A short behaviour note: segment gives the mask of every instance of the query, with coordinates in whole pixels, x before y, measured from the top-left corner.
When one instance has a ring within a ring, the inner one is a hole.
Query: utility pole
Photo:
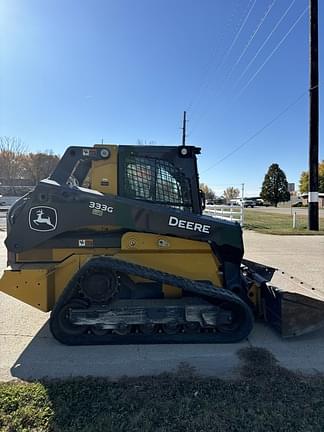
[[[319,116],[319,82],[318,59],[318,0],[310,0],[309,6],[310,16],[309,40],[310,44],[310,100],[309,104],[310,108],[309,151],[309,172],[308,207],[308,226],[309,230],[319,231],[318,187],[318,166]]]
[[[241,225],[243,228],[244,222],[244,189],[245,185],[243,182],[241,185],[241,219],[240,217],[241,221]]]
[[[186,122],[187,124],[186,115],[186,111],[184,111],[183,119],[182,136],[182,145],[185,146],[186,144]]]

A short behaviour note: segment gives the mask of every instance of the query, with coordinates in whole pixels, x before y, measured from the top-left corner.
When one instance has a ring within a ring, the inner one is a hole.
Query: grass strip
[[[36,431],[68,432],[73,431],[95,432],[102,431],[152,432],[253,431],[324,431],[324,376],[311,376],[307,377],[290,372],[280,367],[272,355],[266,350],[255,348],[247,348],[239,352],[242,362],[241,378],[237,380],[226,380],[199,377],[194,371],[184,365],[174,374],[165,374],[157,377],[127,378],[114,382],[104,379],[82,379],[63,381],[49,381],[30,383],[0,383],[0,430],[5,432]]]
[[[292,215],[263,212],[259,212],[255,210],[244,210],[244,228],[256,231],[262,233],[285,235],[324,235],[324,218],[320,218],[320,231],[312,231],[308,230],[308,217],[306,216],[297,214],[297,224],[296,228],[292,228]]]

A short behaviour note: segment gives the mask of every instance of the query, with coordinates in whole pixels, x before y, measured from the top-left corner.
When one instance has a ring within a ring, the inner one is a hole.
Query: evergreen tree
[[[288,189],[288,183],[284,171],[280,169],[279,165],[274,163],[269,168],[267,173],[264,178],[262,186],[262,190],[260,195],[262,199],[269,202],[277,207],[278,202],[289,201],[290,195]]]

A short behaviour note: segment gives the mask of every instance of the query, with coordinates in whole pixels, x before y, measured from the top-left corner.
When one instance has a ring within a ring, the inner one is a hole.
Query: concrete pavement
[[[195,367],[199,374],[223,377],[232,377],[238,375],[239,361],[237,352],[240,348],[249,346],[264,347],[271,351],[283,366],[309,373],[320,371],[324,374],[324,329],[308,335],[288,340],[284,340],[263,324],[257,323],[248,340],[238,344],[218,345],[149,345],[74,347],[67,347],[60,344],[51,337],[48,327],[48,315],[20,302],[0,293],[0,381],[15,379],[31,380],[45,377],[56,378],[79,376],[104,376],[115,379],[124,375],[132,376],[156,374],[175,370],[184,363]],[[324,236],[269,236],[246,231],[244,235],[246,253],[245,258],[282,268],[311,284],[316,288],[324,291],[323,281],[324,271]],[[0,269],[5,267],[5,248],[0,246]],[[0,231],[0,245],[6,234]]]
[[[287,235],[283,236],[263,234],[257,233],[253,231],[244,230],[243,239],[244,237],[245,258],[267,265],[280,268],[324,292],[324,236],[304,236],[300,235],[294,236]]]
[[[0,211],[0,231],[4,231],[6,227],[6,213]]]

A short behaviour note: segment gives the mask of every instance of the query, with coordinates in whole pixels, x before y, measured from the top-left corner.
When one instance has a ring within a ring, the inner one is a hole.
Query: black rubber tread
[[[252,329],[254,320],[252,312],[250,308],[240,297],[228,290],[216,287],[211,284],[199,282],[136,264],[105,256],[100,256],[90,260],[73,276],[55,305],[51,314],[50,321],[50,329],[54,337],[63,344],[70,345],[131,344],[187,343],[231,343],[238,342],[246,338]],[[72,337],[62,332],[58,325],[57,320],[58,313],[62,307],[72,299],[78,296],[78,287],[83,275],[91,269],[95,270],[112,271],[139,276],[149,280],[163,283],[180,288],[197,296],[201,296],[210,298],[222,303],[229,303],[239,308],[240,312],[244,317],[242,325],[234,332],[230,333],[184,333],[173,335],[156,333],[147,335],[138,333],[131,333],[124,336],[113,334],[100,335],[100,336],[89,333]]]

